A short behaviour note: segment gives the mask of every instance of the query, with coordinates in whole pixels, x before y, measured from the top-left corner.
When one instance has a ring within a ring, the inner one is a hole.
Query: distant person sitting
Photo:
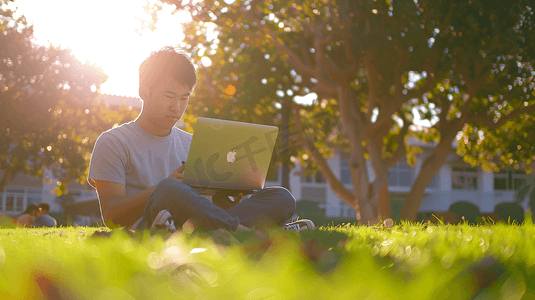
[[[49,215],[49,211],[50,207],[48,203],[39,203],[39,207],[41,210],[39,216],[33,224],[36,227],[53,227],[57,226],[57,222],[56,219]]]
[[[35,218],[39,216],[40,208],[36,205],[38,204],[30,203],[24,212],[16,217],[13,221],[14,225],[15,223],[17,227],[30,227],[35,219]]]

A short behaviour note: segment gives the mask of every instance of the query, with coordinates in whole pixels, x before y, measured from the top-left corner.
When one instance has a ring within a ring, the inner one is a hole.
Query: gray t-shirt
[[[152,186],[157,184],[179,168],[181,162],[187,160],[192,138],[191,134],[174,127],[169,135],[161,137],[150,134],[133,121],[101,133],[95,144],[90,163],[88,181],[91,186],[95,187],[94,179],[116,182],[125,185],[127,196],[138,193]]]

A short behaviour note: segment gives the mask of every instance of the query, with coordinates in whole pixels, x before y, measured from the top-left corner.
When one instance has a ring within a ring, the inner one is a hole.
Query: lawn
[[[414,223],[401,223],[390,227],[341,225],[297,233],[277,229],[247,232],[229,232],[222,230],[210,232],[131,232],[104,228],[66,227],[52,229],[24,228],[0,228],[0,299],[535,299],[535,228],[534,224],[516,225],[438,225]]]

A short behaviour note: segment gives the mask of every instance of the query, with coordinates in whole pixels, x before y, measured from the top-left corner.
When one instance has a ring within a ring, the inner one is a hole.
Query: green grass
[[[391,227],[342,225],[297,233],[278,229],[248,232],[179,232],[172,234],[163,231],[130,233],[126,231],[84,227],[65,227],[50,229],[0,228],[0,299],[535,299],[535,226],[528,224],[519,226],[503,224],[478,226],[460,225],[433,225],[414,223],[402,223]]]

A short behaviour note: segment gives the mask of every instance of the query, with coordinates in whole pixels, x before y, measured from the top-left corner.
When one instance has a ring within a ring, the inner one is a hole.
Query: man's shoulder
[[[127,123],[124,123],[118,126],[105,131],[100,135],[102,136],[106,135],[109,136],[122,136],[127,135],[132,132],[135,129],[132,121]]]
[[[55,220],[55,218],[48,214],[42,216],[46,217],[46,219],[51,220]]]
[[[107,141],[104,143],[122,143],[135,135],[135,129],[130,122],[129,122],[105,131],[101,133],[97,140],[102,142]]]
[[[181,129],[176,127],[173,127],[172,131],[174,135],[180,139],[186,139],[190,141],[192,140],[193,134],[192,134]]]
[[[49,227],[56,226],[57,222],[56,219],[51,216],[47,214],[48,215],[43,215],[38,218],[35,223],[37,224],[35,225],[44,225]]]

